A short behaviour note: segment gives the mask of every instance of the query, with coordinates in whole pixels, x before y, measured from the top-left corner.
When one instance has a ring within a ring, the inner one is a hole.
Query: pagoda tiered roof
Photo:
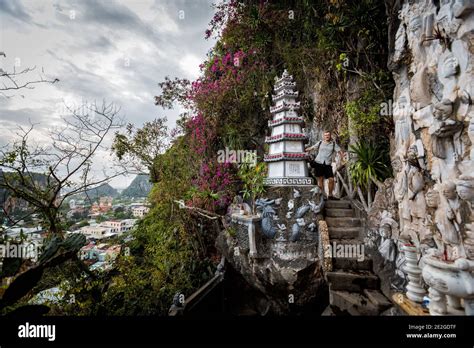
[[[300,102],[290,103],[292,104],[286,103],[284,102],[283,104],[276,106],[274,106],[270,107],[270,113],[277,113],[282,111],[286,111],[299,110],[300,108]]]
[[[294,153],[283,152],[283,153],[272,154],[272,155],[268,154],[264,155],[264,161],[267,162],[272,162],[285,160],[294,161],[300,161],[308,158],[308,154],[304,152],[300,152]]]
[[[294,91],[290,89],[284,89],[280,92],[274,95],[272,95],[272,101],[275,102],[284,98],[297,98],[298,96],[298,91]]]
[[[278,85],[282,83],[283,82],[292,82],[293,80],[293,76],[291,75],[285,70],[281,78],[277,79],[276,78],[275,85]]]
[[[282,90],[285,89],[294,90],[292,89],[296,88],[296,82],[286,81],[285,81],[280,84],[275,86],[274,89],[275,93],[277,93]]]
[[[268,121],[268,126],[270,127],[274,127],[283,124],[304,124],[304,120],[303,118],[298,116],[294,117],[291,117],[285,116],[278,119]]]
[[[308,138],[307,134],[301,133],[283,133],[277,135],[271,136],[267,136],[265,139],[265,143],[273,143],[285,140],[295,141],[298,140],[306,141]]]

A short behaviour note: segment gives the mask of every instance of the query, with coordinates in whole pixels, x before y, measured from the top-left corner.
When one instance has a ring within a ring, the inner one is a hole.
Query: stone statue
[[[423,157],[418,148],[418,143],[416,143],[411,146],[407,152],[407,158],[408,172],[407,176],[408,190],[408,199],[414,202],[414,205],[411,210],[411,216],[418,218],[424,218],[426,213],[426,203],[423,195],[418,193],[423,191],[425,184],[422,172],[421,173],[422,161],[419,160]]]
[[[459,62],[457,58],[450,52],[440,57],[438,65],[439,77],[443,85],[443,99],[448,99],[452,101],[450,102],[455,102],[456,98],[458,80],[457,82],[457,76],[459,72]]]
[[[400,231],[403,231],[407,225],[409,225],[411,221],[411,216],[409,211],[408,202],[406,198],[408,190],[407,175],[406,165],[403,164],[399,157],[396,157],[392,162],[392,167],[394,171],[395,180],[394,181],[394,196],[398,203],[399,214],[400,222]]]
[[[449,99],[446,99],[434,105],[434,118],[432,126],[429,127],[429,132],[432,136],[432,151],[435,156],[443,159],[447,158],[448,151],[454,152],[454,146],[452,136],[462,128],[462,123],[453,118],[453,104]]]
[[[378,249],[383,258],[387,261],[391,262],[395,262],[397,254],[397,247],[394,240],[398,239],[398,223],[394,220],[389,212],[385,211],[381,213],[381,220],[379,229],[379,233],[381,237],[381,242]]]
[[[408,144],[410,143],[411,133],[411,129],[410,118],[413,110],[410,104],[409,104],[407,96],[401,95],[397,102],[394,106],[393,114],[393,118],[395,123],[395,141],[397,149],[397,154],[404,154],[408,148]]]
[[[459,214],[459,201],[457,197],[456,188],[452,182],[449,182],[442,185],[442,194],[438,201],[438,206],[435,213],[435,224],[441,235],[443,243],[448,245],[447,250],[449,259],[455,257],[452,253],[456,254],[459,251],[451,249],[454,246],[458,246],[460,242],[460,228],[461,218]]]
[[[411,80],[410,87],[410,95],[412,103],[416,111],[427,106],[431,103],[431,98],[429,85],[428,74],[428,69],[426,65],[422,63],[419,63],[417,71]]]
[[[406,264],[406,260],[405,255],[403,249],[404,242],[400,241],[396,241],[398,251],[397,256],[395,262],[395,274],[391,281],[391,287],[398,291],[404,291],[407,281],[407,277],[404,271]]]

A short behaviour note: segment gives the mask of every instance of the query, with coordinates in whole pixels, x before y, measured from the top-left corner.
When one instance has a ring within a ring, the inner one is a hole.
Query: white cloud
[[[59,78],[60,82],[54,85],[38,85],[35,89],[12,93],[12,98],[7,99],[0,97],[0,140],[11,136],[11,132],[17,125],[27,123],[29,118],[34,122],[40,122],[38,139],[46,139],[47,129],[58,122],[64,111],[62,100],[78,105],[84,100],[113,101],[120,105],[127,120],[139,126],[161,115],[168,116],[170,127],[177,120],[180,110],[161,110],[153,103],[153,96],[159,93],[157,83],[163,80],[165,76],[195,79],[199,74],[199,66],[214,42],[204,40],[204,32],[213,14],[210,4],[212,0],[191,1],[113,0],[83,0],[15,1],[14,5],[0,0],[0,34],[1,50],[6,52],[7,59],[0,57],[0,68],[11,70],[16,58],[20,58],[22,67],[38,66],[29,78],[37,78],[44,68],[44,77]],[[186,17],[180,21],[178,17],[180,9],[184,11]],[[74,18],[70,18],[71,10],[75,11]]]
[[[199,66],[203,61],[203,59],[201,59],[195,55],[193,54],[186,54],[181,60],[180,58],[179,64],[180,68],[189,76],[187,77],[191,79],[195,79],[199,76],[200,70],[199,71]]]

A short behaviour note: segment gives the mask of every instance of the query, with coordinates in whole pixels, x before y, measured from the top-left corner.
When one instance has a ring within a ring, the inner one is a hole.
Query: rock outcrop
[[[321,309],[325,308],[324,304],[328,300],[327,289],[321,265],[318,247],[318,221],[321,217],[320,213],[323,206],[321,192],[317,186],[269,187],[265,195],[266,199],[259,200],[261,209],[260,216],[253,216],[246,214],[242,214],[231,208],[228,215],[230,225],[218,237],[217,246],[231,266],[240,273],[249,284],[257,289],[266,296],[271,307],[271,313],[278,314],[287,314],[297,312],[316,300],[321,301]]]
[[[430,290],[430,313],[436,307],[439,314],[473,313],[474,283],[474,117],[472,102],[474,96],[473,67],[474,39],[474,1],[443,0],[438,2],[426,0],[413,2],[405,1],[399,14],[400,24],[396,33],[394,47],[388,66],[392,69],[395,82],[393,117],[395,127],[391,155],[395,178],[388,189],[392,194],[381,204],[375,204],[369,218],[373,230],[382,236],[373,235],[372,239],[385,262],[394,266],[394,272],[402,276],[407,273],[406,262],[400,247],[404,244],[414,245],[421,260],[418,265],[423,271],[424,286]],[[404,288],[406,284],[394,278],[392,286]]]

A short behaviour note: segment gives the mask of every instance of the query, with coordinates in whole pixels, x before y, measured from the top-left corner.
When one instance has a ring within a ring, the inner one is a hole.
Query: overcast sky
[[[30,120],[36,124],[35,139],[45,142],[48,128],[58,123],[64,111],[64,101],[69,105],[79,105],[82,100],[105,100],[118,103],[127,122],[132,122],[138,126],[159,116],[167,116],[172,127],[181,110],[165,111],[154,105],[153,97],[159,93],[158,83],[166,76],[194,79],[199,75],[199,66],[215,42],[204,39],[204,33],[213,15],[212,0],[76,0],[0,0],[0,52],[5,52],[7,58],[0,56],[0,68],[11,72],[16,63],[16,70],[36,66],[37,70],[28,76],[35,80],[43,69],[46,78],[59,78],[60,82],[53,85],[37,85],[35,89],[6,93],[9,98],[0,95],[0,146],[11,140],[13,130],[19,125],[28,125]],[[113,187],[126,187],[131,178],[122,178],[112,181]],[[102,153],[100,163],[107,163],[108,153]]]

